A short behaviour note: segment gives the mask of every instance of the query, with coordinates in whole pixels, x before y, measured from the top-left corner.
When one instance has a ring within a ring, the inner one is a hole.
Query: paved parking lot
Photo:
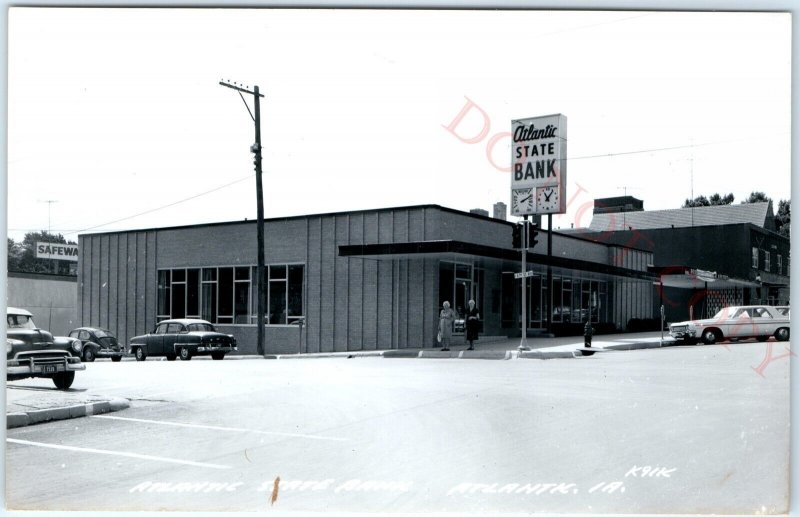
[[[786,345],[770,342],[613,352],[573,360],[521,361],[470,361],[364,358],[335,358],[301,361],[95,362],[75,380],[74,391],[88,395],[105,395],[130,399],[130,408],[115,413],[11,429],[7,433],[7,504],[14,509],[73,510],[130,510],[446,512],[481,514],[488,512],[780,513],[788,502],[788,360],[779,358]],[[50,386],[45,379],[10,383],[10,390]]]

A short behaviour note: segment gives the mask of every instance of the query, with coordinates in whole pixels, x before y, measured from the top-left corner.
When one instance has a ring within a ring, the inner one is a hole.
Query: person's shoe
[[[441,351],[450,351],[450,349],[445,347],[446,348],[442,348]]]
[[[474,347],[469,347],[465,350],[474,350]]]

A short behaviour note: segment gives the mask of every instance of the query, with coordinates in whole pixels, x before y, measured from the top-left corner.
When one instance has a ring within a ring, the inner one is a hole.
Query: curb
[[[76,405],[23,412],[9,413],[6,415],[7,421],[7,429],[26,426],[50,421],[61,420],[81,417],[117,411],[128,408],[131,405],[127,399],[119,398],[112,398],[108,400]]]
[[[305,359],[328,358],[346,358],[369,357],[380,357],[385,355],[389,351],[364,351],[342,352],[315,353],[307,354],[272,354],[263,356],[253,356],[254,358],[261,359],[275,360],[288,359]],[[415,357],[418,352],[414,352]]]
[[[662,346],[660,342],[644,342],[642,343],[630,343],[609,345],[604,347],[605,349],[612,350],[633,350],[644,349],[661,348]]]
[[[541,360],[560,358],[573,358],[578,357],[575,351],[546,351],[535,350],[531,351],[524,351],[518,352],[518,358],[521,359],[543,359]]]

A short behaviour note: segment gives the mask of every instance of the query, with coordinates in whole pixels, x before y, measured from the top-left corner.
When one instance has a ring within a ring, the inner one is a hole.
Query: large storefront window
[[[174,318],[201,318],[216,324],[257,324],[256,268],[252,266],[233,266],[229,267],[185,268],[158,271],[157,300],[157,321]],[[288,324],[304,317],[302,300],[304,273],[304,265],[274,265],[266,267],[267,305],[266,324]]]
[[[606,321],[607,315],[606,303],[607,295],[607,283],[603,281],[591,280],[553,275],[553,289],[551,323],[584,323],[590,317],[593,322]],[[540,328],[546,326],[547,315],[551,299],[548,295],[547,280],[546,274],[537,274],[527,279],[527,289],[528,321],[530,328]]]
[[[468,308],[468,301],[472,298],[476,303],[476,307],[480,314],[484,315],[484,308],[482,291],[485,279],[484,278],[485,272],[483,268],[477,267],[470,263],[464,263],[441,261],[439,268],[439,309],[446,300],[456,312],[458,318],[462,318]]]

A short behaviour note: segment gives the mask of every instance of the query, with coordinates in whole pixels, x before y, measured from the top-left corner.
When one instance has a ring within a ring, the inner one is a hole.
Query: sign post
[[[562,113],[545,116],[513,120],[511,129],[512,141],[511,201],[511,215],[524,217],[524,235],[522,243],[522,274],[526,273],[526,255],[528,244],[528,215],[548,214],[548,266],[547,281],[548,287],[547,314],[546,319],[548,331],[551,331],[552,299],[552,214],[561,214],[566,212],[566,199],[567,119]],[[527,343],[527,305],[526,294],[527,280],[522,278],[521,308],[522,312],[522,335],[519,350],[529,350]]]
[[[527,270],[526,259],[528,243],[528,216],[524,215],[522,231],[522,245],[521,277],[521,339],[518,350],[523,351],[531,350],[527,343],[527,306],[526,302],[527,296]]]

